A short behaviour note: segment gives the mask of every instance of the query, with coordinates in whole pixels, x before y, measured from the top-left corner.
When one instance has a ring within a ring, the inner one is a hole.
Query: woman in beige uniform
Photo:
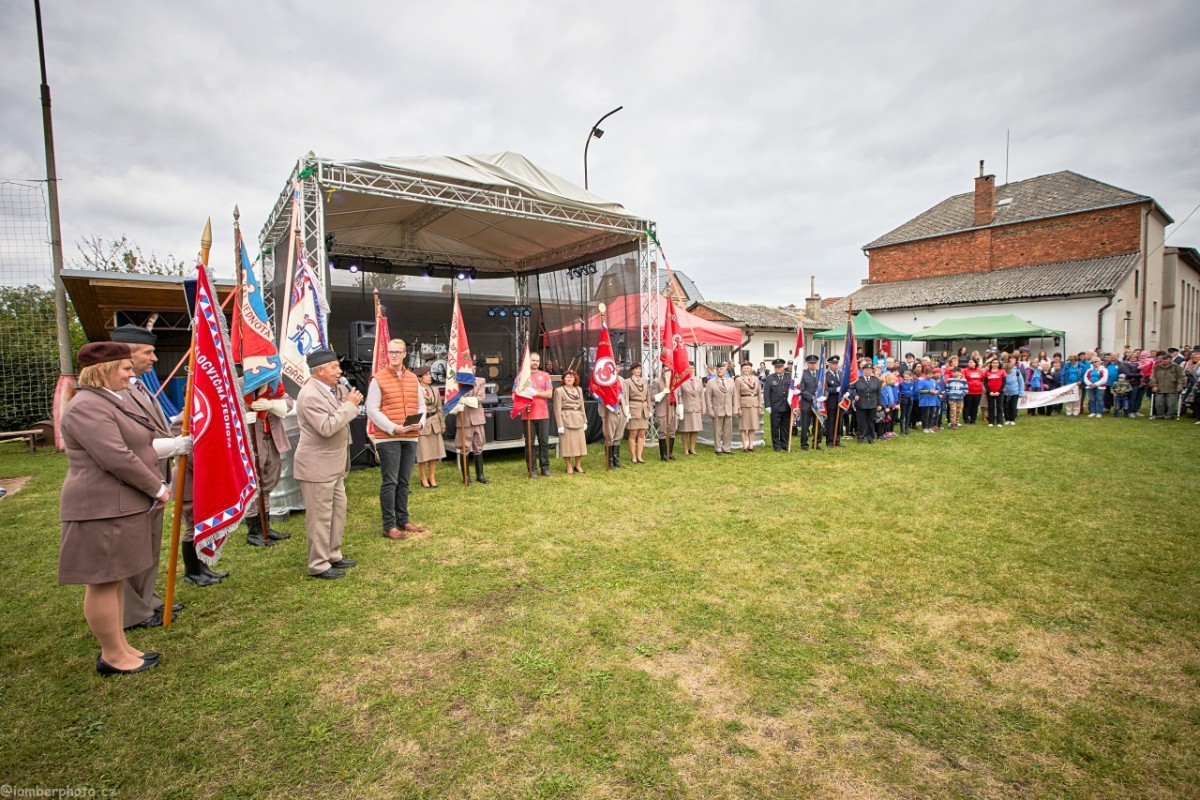
[[[658,424],[658,437],[661,461],[674,460],[673,446],[677,423],[677,412],[676,408],[677,400],[676,392],[670,389],[673,375],[670,367],[663,363],[661,377],[655,380],[651,390],[655,405],[655,414]]]
[[[577,373],[572,369],[568,369],[562,376],[562,385],[556,388],[553,393],[554,416],[558,425],[558,450],[566,465],[566,474],[570,475],[574,472],[583,473],[581,458],[587,453],[586,434],[587,423],[584,405],[584,397]]]
[[[763,416],[763,404],[762,387],[750,364],[744,362],[741,367],[741,374],[737,381],[739,404],[739,428],[742,440],[742,447],[744,452],[753,452],[753,446],[755,434]]]
[[[649,387],[642,375],[642,363],[633,363],[630,369],[630,377],[625,383],[628,401],[629,420],[626,426],[631,463],[644,464],[643,454],[651,407]]]
[[[697,455],[695,448],[697,437],[703,426],[704,404],[704,388],[694,369],[689,378],[681,383],[677,391],[677,395],[680,402],[680,416],[678,430],[685,450],[684,455]]]
[[[418,440],[416,460],[421,480],[421,485],[425,488],[438,488],[436,476],[437,463],[446,456],[443,434],[445,430],[445,418],[442,399],[439,392],[432,387],[432,378],[429,366],[422,366],[413,370],[413,374],[418,378],[424,398],[426,413]]]

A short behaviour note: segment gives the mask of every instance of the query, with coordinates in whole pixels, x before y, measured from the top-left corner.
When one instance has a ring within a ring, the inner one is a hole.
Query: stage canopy
[[[854,316],[853,323],[855,337],[859,340],[908,340],[916,337],[910,334],[899,331],[882,324],[877,320],[866,310],[861,310]],[[816,334],[812,337],[817,340],[837,340],[846,338],[846,324]]]
[[[934,340],[948,341],[955,340],[978,340],[1000,338],[1031,338],[1065,336],[1065,331],[1042,327],[1020,319],[1016,315],[978,316],[962,318],[948,318],[912,336],[913,340],[925,341]]]
[[[688,345],[729,346],[736,347],[743,342],[742,330],[696,316],[677,306],[676,311],[684,343]],[[606,317],[610,330],[639,330],[640,296],[636,294],[627,294],[615,298],[607,304]],[[598,342],[602,321],[601,315],[598,310],[583,321],[546,332],[551,343],[564,338],[572,340],[582,335],[585,346],[593,346]],[[668,299],[658,294],[659,318],[665,320]]]

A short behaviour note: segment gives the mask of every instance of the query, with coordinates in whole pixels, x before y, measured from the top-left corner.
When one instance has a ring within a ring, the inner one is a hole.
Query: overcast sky
[[[591,124],[621,104],[589,151],[590,189],[656,221],[671,265],[693,277],[708,300],[802,305],[813,274],[824,297],[847,294],[867,275],[861,246],[951,195],[971,190],[980,158],[1001,183],[1067,169],[1156,199],[1174,218],[1169,245],[1200,246],[1200,213],[1174,232],[1200,201],[1200,6],[1195,0],[1050,2],[707,2],[380,2],[296,3],[45,0],[43,19],[53,106],[65,249],[69,261],[83,236],[128,237],[148,252],[192,258],[205,217],[214,217],[216,253],[229,252],[231,208],[241,205],[243,230],[255,238],[298,156],[374,158],[511,151],[582,185],[582,152]],[[45,178],[32,0],[0,1],[0,180]],[[1011,154],[1005,164],[1006,131],[1011,129]]]

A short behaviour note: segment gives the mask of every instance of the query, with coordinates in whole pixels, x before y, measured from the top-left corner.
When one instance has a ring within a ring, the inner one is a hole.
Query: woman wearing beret
[[[80,365],[79,390],[63,412],[61,427],[69,467],[61,494],[60,517],[63,523],[58,574],[59,584],[85,584],[84,615],[101,648],[94,667],[101,676],[142,672],[158,666],[158,653],[138,651],[129,644],[123,630],[123,580],[146,570],[153,564],[151,511],[166,504],[172,496],[159,469],[159,450],[166,455],[176,450],[174,438],[157,438],[155,425],[136,405],[129,403],[118,393],[128,388],[134,371],[130,346],[115,341],[86,344],[77,354]]]
[[[626,427],[631,463],[644,463],[643,454],[651,407],[649,387],[642,374],[643,368],[641,363],[633,363],[630,369],[630,376],[626,383],[628,401],[629,419]]]
[[[678,429],[684,448],[684,455],[698,455],[695,448],[698,435],[702,430],[705,407],[705,397],[703,385],[693,368],[691,375],[681,383],[677,390],[680,412]]]
[[[755,434],[758,426],[763,418],[763,398],[762,387],[748,362],[744,362],[741,367],[741,375],[737,380],[739,411],[739,430],[741,434],[743,452],[752,452]]]
[[[432,386],[432,378],[429,366],[422,366],[413,370],[413,374],[418,378],[424,398],[426,412],[425,419],[419,434],[416,459],[422,487],[427,488],[437,488],[436,471],[437,465],[446,455],[444,443],[445,420],[442,397]]]
[[[578,374],[572,369],[568,369],[562,376],[563,383],[553,391],[554,416],[558,424],[558,453],[566,461],[566,474],[570,475],[574,472],[584,473],[580,461],[587,451],[586,434],[587,421],[585,412],[583,391],[579,386]]]

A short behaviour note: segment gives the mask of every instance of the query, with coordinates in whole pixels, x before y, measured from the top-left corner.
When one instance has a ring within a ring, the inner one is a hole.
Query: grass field
[[[146,675],[103,680],[92,669],[98,649],[82,618],[82,587],[57,586],[57,492],[66,468],[61,455],[0,444],[0,477],[33,476],[26,489],[0,502],[0,709],[0,783],[20,787],[87,787],[119,797],[642,798],[1183,798],[1200,794],[1200,430],[1189,422],[1024,418],[1015,429],[967,429],[817,453],[702,455],[663,465],[649,448],[647,465],[606,474],[595,444],[583,475],[529,481],[519,455],[489,461],[490,485],[462,489],[444,464],[437,491],[414,491],[412,515],[432,532],[398,544],[379,537],[376,471],[355,472],[348,480],[351,508],[344,552],[361,564],[343,581],[307,580],[302,515],[282,524],[294,537],[270,549],[251,549],[235,534],[221,565],[233,573],[220,587],[180,589],[188,608],[170,629],[131,632],[133,645],[162,652],[162,667]]]

